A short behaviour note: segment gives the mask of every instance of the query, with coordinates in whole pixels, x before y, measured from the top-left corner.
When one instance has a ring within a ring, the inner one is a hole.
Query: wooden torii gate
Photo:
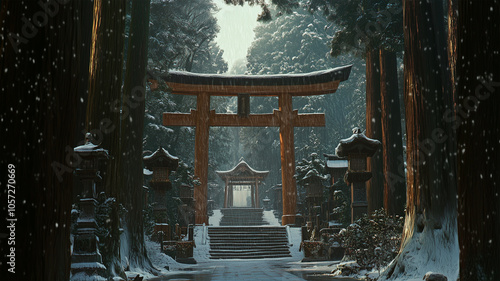
[[[197,95],[197,108],[189,113],[163,113],[163,126],[196,126],[195,137],[195,154],[194,173],[196,178],[200,181],[200,185],[195,187],[194,196],[196,203],[195,224],[208,224],[207,207],[208,153],[209,145],[209,126],[262,127],[280,127],[280,133],[283,206],[282,225],[295,224],[297,191],[295,180],[294,127],[325,126],[325,119],[324,114],[299,114],[292,106],[292,97],[335,93],[341,81],[347,81],[352,65],[304,74],[264,75],[240,75],[236,76],[203,74],[176,71],[172,71],[161,77],[174,94]],[[277,96],[279,109],[269,114],[249,114],[249,100],[250,96]],[[210,109],[210,96],[238,96],[238,114],[220,114]]]

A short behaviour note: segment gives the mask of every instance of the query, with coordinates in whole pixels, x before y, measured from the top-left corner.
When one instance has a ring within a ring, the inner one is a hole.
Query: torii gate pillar
[[[294,176],[295,172],[294,137],[293,115],[292,96],[285,94],[280,94],[279,98],[280,126],[280,139],[281,159],[282,181],[283,214],[282,219],[282,225],[295,224],[297,190]]]
[[[208,182],[209,142],[209,128],[210,96],[205,94],[201,94],[197,96],[197,106],[195,122],[196,126],[195,133],[195,151],[194,172],[195,178],[199,181],[199,185],[194,187],[194,199],[196,200],[195,209],[195,223],[200,225],[204,223],[208,225],[207,205],[208,195]]]

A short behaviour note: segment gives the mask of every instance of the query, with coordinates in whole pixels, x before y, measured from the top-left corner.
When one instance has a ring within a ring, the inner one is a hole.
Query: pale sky
[[[247,51],[254,38],[254,34],[253,30],[258,23],[257,21],[257,17],[261,10],[260,6],[248,6],[250,5],[238,6],[228,5],[224,3],[224,0],[213,0],[221,10],[216,15],[220,27],[220,31],[215,41],[219,44],[220,48],[224,50],[223,57],[228,63],[228,68],[231,69],[235,61],[246,58]]]

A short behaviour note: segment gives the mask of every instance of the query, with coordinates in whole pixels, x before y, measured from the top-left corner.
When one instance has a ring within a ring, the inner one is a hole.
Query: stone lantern
[[[320,206],[322,202],[323,198],[323,186],[322,181],[321,183],[322,178],[318,176],[314,176],[309,178],[309,182],[305,184],[306,193],[306,197],[308,216],[308,220],[315,222],[320,210]],[[319,227],[316,223],[314,227]]]
[[[179,188],[179,197],[182,203],[179,207],[179,211],[180,225],[185,227],[191,224],[195,224],[195,208],[194,191],[193,187],[183,184]]]
[[[331,185],[329,189],[328,201],[327,206],[328,211],[327,218],[328,221],[334,220],[338,220],[338,217],[334,214],[329,212],[334,209],[340,205],[335,201],[334,194],[339,189],[338,184],[340,179],[343,179],[348,167],[348,160],[337,155],[333,154],[323,154],[326,158],[326,171],[330,174],[331,180]]]
[[[280,218],[281,218],[282,214],[282,203],[283,205],[282,197],[282,184],[278,184],[273,187],[273,198],[274,196],[273,205],[275,217]]]
[[[172,188],[172,184],[169,178],[170,172],[177,170],[178,164],[178,158],[171,155],[164,148],[160,147],[154,153],[143,158],[143,162],[146,169],[152,171],[152,179],[149,184],[153,191],[154,195],[153,200],[155,204],[154,211],[156,223],[166,223],[166,212],[167,208],[166,203],[166,192]]]
[[[97,200],[96,182],[102,179],[99,174],[98,164],[99,160],[111,158],[106,150],[91,142],[91,133],[86,133],[85,144],[74,148],[75,153],[81,161],[74,172],[81,182],[83,187],[80,201],[79,199],[80,213],[77,222],[77,232],[74,238],[74,242],[71,267],[72,277],[77,278],[82,273],[93,277],[93,280],[106,280],[102,276],[107,268],[102,263],[102,257],[98,249],[98,244],[99,240],[96,234],[97,224],[95,217],[95,211]]]
[[[270,206],[270,201],[271,201],[268,197],[267,195],[262,201],[263,201],[263,204],[264,210],[268,211],[269,209],[270,211],[271,204]]]
[[[372,172],[367,170],[367,157],[371,157],[378,149],[381,145],[380,141],[368,138],[363,134],[359,128],[354,128],[352,136],[346,139],[340,140],[340,142],[336,149],[336,154],[340,157],[346,157],[348,160],[348,169],[344,178],[346,183],[351,185],[351,222],[353,222],[362,216],[362,215],[367,213],[367,200],[366,183],[372,176]]]

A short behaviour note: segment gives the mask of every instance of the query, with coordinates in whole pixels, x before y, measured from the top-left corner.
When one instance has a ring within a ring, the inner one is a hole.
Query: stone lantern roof
[[[336,155],[340,157],[346,157],[351,154],[364,154],[370,158],[377,150],[380,146],[381,142],[377,140],[368,138],[358,127],[353,129],[353,134],[350,138],[340,140],[339,144],[336,148]]]
[[[92,143],[92,137],[90,133],[86,133],[85,140],[85,144],[78,146],[74,148],[74,152],[78,154],[81,158],[86,159],[107,159],[111,158],[111,157],[106,149],[101,148],[97,145]]]
[[[173,171],[177,170],[178,164],[179,159],[176,157],[169,154],[169,152],[162,147],[160,146],[153,154],[143,157],[143,162],[147,170],[153,170],[153,168],[161,167],[165,167],[171,171]]]

